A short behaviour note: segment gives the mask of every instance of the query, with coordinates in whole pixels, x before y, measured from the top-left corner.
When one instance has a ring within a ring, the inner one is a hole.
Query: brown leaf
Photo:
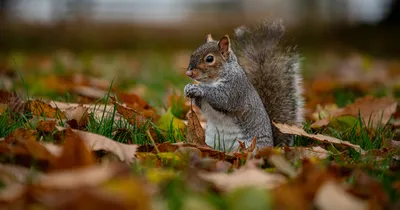
[[[318,209],[325,210],[334,210],[338,209],[349,210],[365,210],[369,209],[368,206],[368,202],[352,195],[346,192],[345,187],[340,184],[336,182],[330,181],[326,181],[320,188],[316,194],[314,204]]]
[[[89,119],[88,108],[83,106],[84,105],[80,104],[76,107],[72,107],[66,110],[65,111],[66,118],[68,119],[68,124],[75,129],[80,129],[86,127],[89,122]]]
[[[335,111],[328,117],[317,121],[312,124],[311,127],[316,128],[325,126],[329,124],[331,118],[342,116],[351,116],[358,117],[359,113],[362,119],[367,125],[371,124],[375,129],[379,125],[379,121],[380,122],[385,125],[389,120],[392,115],[396,112],[397,105],[397,101],[394,99],[389,97],[379,98],[375,98],[371,96],[369,96],[359,99],[357,99],[354,103],[347,106],[341,109]]]
[[[24,102],[19,96],[16,92],[12,92],[8,100],[8,104],[11,110],[15,113],[24,113],[26,108],[26,104]]]
[[[0,109],[0,113],[3,113],[7,108],[8,107],[15,113],[23,113],[25,110],[25,104],[23,101],[16,92],[12,92],[12,93],[9,92],[4,90],[0,90],[0,104],[1,108]]]
[[[136,94],[132,93],[118,93],[118,96],[121,101],[121,102],[125,103],[128,108],[131,108],[141,113],[144,117],[148,118],[152,118],[152,119],[156,120],[160,117],[156,114],[156,110],[145,101]]]
[[[107,92],[103,90],[96,88],[88,86],[76,86],[74,87],[70,90],[82,96],[84,96],[93,99],[100,99],[107,95]]]
[[[148,119],[145,117],[139,112],[135,110],[121,105],[116,102],[114,102],[115,105],[117,109],[117,112],[123,116],[124,118],[128,120],[130,124],[139,126],[144,125],[147,121]]]
[[[10,96],[11,98],[11,94],[10,92],[6,90],[0,89],[0,103],[4,103],[4,104],[8,103]]]
[[[42,101],[38,100],[34,100],[32,101],[28,101],[27,104],[28,109],[36,116],[44,116],[48,118],[60,118],[65,119],[65,113],[58,109],[59,108],[54,108],[50,105]]]
[[[268,161],[275,166],[276,169],[289,177],[293,178],[294,177],[298,174],[297,173],[293,166],[282,156],[281,155],[273,154],[268,157]]]
[[[199,173],[199,176],[203,179],[211,182],[215,185],[222,191],[231,191],[231,190],[243,187],[259,187],[265,189],[271,189],[276,187],[280,184],[284,183],[286,179],[284,176],[277,174],[267,173],[258,168],[252,167],[242,167],[236,171],[228,174],[224,173]]]
[[[295,158],[304,159],[310,159],[314,158],[323,159],[328,158],[332,153],[319,146],[314,146],[316,147],[295,147],[285,148],[286,151],[285,152],[287,156]]]
[[[27,166],[31,164],[31,158],[40,161],[45,166],[50,163],[51,163],[55,160],[55,156],[50,153],[43,145],[36,141],[36,137],[35,133],[31,130],[19,128],[12,133],[6,137],[4,141],[0,142],[0,153],[8,154],[21,157],[22,162],[20,163]]]
[[[0,164],[0,179],[2,182],[3,187],[0,190],[0,203],[5,202],[14,202],[21,197],[22,197],[25,192],[25,189],[23,185],[25,183],[30,172],[30,169],[28,168],[15,165],[7,164]]]
[[[144,210],[150,209],[151,199],[150,194],[141,180],[134,177],[122,176],[124,177],[116,177],[112,179],[100,182],[101,186],[79,186],[71,189],[63,190],[49,190],[35,196],[41,204],[42,204],[48,209],[76,209],[80,210],[93,209],[116,209],[127,210],[131,209]],[[91,174],[96,176],[98,174]]]
[[[188,119],[187,130],[187,140],[190,144],[191,143],[202,145],[207,145],[205,141],[205,132],[203,128],[202,128],[199,120],[196,114],[191,107],[187,115]]]
[[[313,164],[310,161],[304,160],[302,165],[301,172],[299,175],[289,182],[283,184],[274,189],[273,190],[273,200],[275,209],[296,209],[303,210],[312,209],[312,205],[313,199],[316,193],[323,183],[330,180],[338,180],[340,177],[340,173],[337,168],[333,167],[328,167],[326,168],[319,165]]]
[[[253,152],[256,147],[257,140],[257,136],[254,136],[254,137],[250,145],[247,149],[246,151],[249,152]]]
[[[282,133],[299,135],[301,136],[305,136],[321,142],[324,143],[330,143],[335,144],[348,146],[353,148],[357,151],[363,154],[366,152],[358,145],[353,144],[347,141],[343,141],[336,138],[319,134],[309,134],[306,132],[301,128],[284,124],[277,123],[273,123]]]
[[[135,159],[135,156],[138,145],[120,143],[104,136],[88,132],[86,132],[78,130],[73,130],[88,146],[91,150],[95,151],[102,150],[109,152],[111,152],[118,156],[121,161],[124,161],[128,163],[132,163]]]
[[[49,133],[55,130],[56,128],[56,122],[55,120],[51,120],[43,121],[45,120],[40,120],[37,125],[36,129],[39,131],[46,132],[44,133]]]
[[[43,188],[54,189],[73,189],[92,186],[96,186],[110,179],[119,173],[123,167],[119,164],[113,163],[114,164],[109,164],[91,165],[86,167],[78,168],[67,170],[56,171],[41,175],[34,183],[35,186],[39,186]]]
[[[95,159],[93,155],[82,138],[70,129],[66,129],[64,132],[64,142],[63,151],[60,157],[57,158],[52,165],[51,170],[57,170],[72,169],[76,168],[83,167],[95,164]]]

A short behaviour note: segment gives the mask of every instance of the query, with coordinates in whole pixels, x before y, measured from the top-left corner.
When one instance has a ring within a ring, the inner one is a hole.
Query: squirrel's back
[[[303,118],[303,103],[301,83],[301,77],[299,73],[299,56],[293,47],[289,47],[284,45],[281,40],[284,34],[284,27],[280,21],[271,22],[265,21],[256,25],[249,27],[240,27],[235,30],[235,37],[233,45],[233,49],[237,56],[240,64],[244,69],[247,76],[257,91],[269,116],[271,121],[293,125],[301,125]],[[291,146],[294,138],[290,135],[281,134],[278,129],[273,126],[274,138],[275,145],[285,144]]]

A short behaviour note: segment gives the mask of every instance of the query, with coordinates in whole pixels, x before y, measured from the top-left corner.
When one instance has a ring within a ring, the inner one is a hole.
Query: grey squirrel
[[[301,125],[303,118],[303,103],[301,83],[301,76],[299,72],[299,56],[294,47],[286,46],[281,41],[284,34],[284,27],[281,21],[263,21],[250,27],[240,27],[235,30],[235,35],[232,41],[226,34],[218,41],[214,40],[210,34],[206,36],[205,42],[191,54],[190,61],[186,74],[199,84],[187,84],[184,89],[185,96],[191,98],[196,106],[200,108],[207,121],[205,132],[206,136],[206,142],[209,146],[219,149],[226,150],[234,148],[239,145],[236,139],[244,141],[247,147],[256,136],[256,146],[259,147],[286,145],[291,146],[293,142],[293,136],[281,133],[270,121],[292,125]]]

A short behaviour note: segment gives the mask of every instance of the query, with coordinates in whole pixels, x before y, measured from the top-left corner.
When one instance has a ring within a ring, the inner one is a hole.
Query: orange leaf
[[[45,121],[41,120],[37,125],[36,129],[39,131],[40,131],[44,132],[49,133],[55,130],[56,126],[56,122],[55,120],[51,120]]]
[[[135,110],[121,105],[116,102],[114,102],[114,103],[117,108],[117,112],[123,116],[124,118],[128,120],[130,124],[136,125],[139,126],[143,125],[147,122],[147,118],[145,117],[139,112]]]
[[[84,141],[75,133],[70,129],[66,129],[64,132],[64,144],[63,151],[60,157],[56,160],[52,166],[52,169],[55,170],[67,169],[80,168],[78,167],[93,165],[95,162],[94,156],[88,148]]]
[[[57,108],[54,108],[50,105],[42,101],[38,100],[32,100],[34,101],[29,101],[27,102],[28,108],[33,114],[33,115],[40,116],[44,116],[50,118],[60,118],[65,119],[65,115],[64,112],[63,112]]]
[[[34,159],[40,161],[45,165],[55,160],[55,156],[54,156],[42,145],[36,141],[36,137],[33,131],[27,129],[19,128],[12,133],[6,137],[4,141],[0,142],[0,153],[10,154],[16,156],[22,157],[21,160],[24,161],[20,164],[26,165],[30,165],[31,163],[30,159]]]

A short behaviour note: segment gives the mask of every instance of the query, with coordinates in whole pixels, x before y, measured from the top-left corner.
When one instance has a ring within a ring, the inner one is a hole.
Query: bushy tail
[[[250,27],[240,27],[235,30],[235,36],[233,40],[233,49],[237,56],[249,79],[256,89],[271,120],[275,122],[293,125],[301,125],[303,118],[303,103],[301,83],[301,76],[299,73],[299,56],[293,47],[285,46],[282,40],[284,33],[284,27],[281,21],[265,21]],[[292,145],[294,138],[290,135],[281,134],[278,129],[273,126],[274,140],[274,145]]]

